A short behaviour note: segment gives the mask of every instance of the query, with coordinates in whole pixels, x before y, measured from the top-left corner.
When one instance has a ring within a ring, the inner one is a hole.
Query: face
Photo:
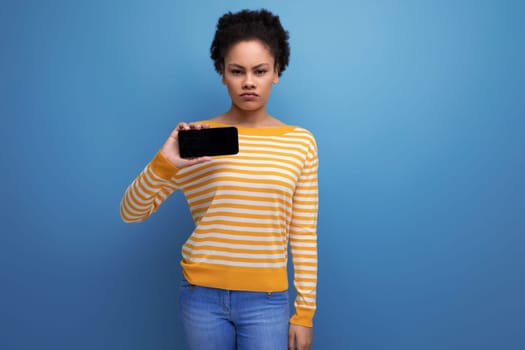
[[[263,43],[257,40],[251,40],[249,41],[242,41],[232,46],[225,58],[222,82],[226,85],[233,104],[235,107],[245,111],[255,111],[265,107],[273,84],[277,84],[278,80],[278,72],[275,68],[275,63],[274,58],[270,52]]]

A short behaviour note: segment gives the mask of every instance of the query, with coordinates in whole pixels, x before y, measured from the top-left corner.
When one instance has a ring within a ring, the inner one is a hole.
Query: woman
[[[231,109],[205,122],[179,123],[152,160],[127,189],[121,203],[121,216],[125,222],[139,222],[150,216],[174,190],[182,190],[188,202],[196,227],[182,248],[183,277],[180,293],[181,314],[189,349],[309,349],[312,339],[312,321],[315,309],[317,266],[316,230],[318,197],[317,190],[317,150],[313,134],[300,127],[287,125],[268,114],[266,106],[271,89],[288,65],[289,53],[288,34],[283,28],[278,17],[266,10],[252,11],[245,10],[235,13],[229,12],[219,19],[211,48],[211,56],[231,99]],[[235,125],[239,134],[239,153],[232,156],[206,157],[184,159],[179,156],[178,131]],[[287,268],[288,244],[290,244],[294,269],[294,284],[296,288],[295,314],[289,317]]]

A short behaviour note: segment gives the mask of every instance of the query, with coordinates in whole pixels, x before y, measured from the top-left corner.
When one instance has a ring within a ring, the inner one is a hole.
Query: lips
[[[244,93],[239,96],[243,97],[248,98],[254,98],[259,96],[255,93]]]

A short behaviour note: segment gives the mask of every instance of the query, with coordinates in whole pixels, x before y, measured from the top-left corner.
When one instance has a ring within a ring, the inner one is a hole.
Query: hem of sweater
[[[155,174],[164,179],[167,180],[171,179],[177,172],[180,169],[176,167],[164,157],[161,151],[159,150],[153,159],[150,163],[151,168]]]
[[[288,290],[288,280],[286,267],[278,268],[262,268],[234,267],[222,265],[216,265],[201,263],[193,263],[182,260],[181,263],[185,279],[191,284],[206,287],[228,290],[248,291],[259,292],[278,292]]]

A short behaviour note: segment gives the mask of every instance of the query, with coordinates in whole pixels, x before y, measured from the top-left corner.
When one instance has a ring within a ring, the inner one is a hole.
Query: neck
[[[262,127],[266,126],[272,122],[273,118],[268,114],[265,106],[257,110],[249,111],[240,109],[236,106],[232,105],[229,111],[224,114],[223,117],[226,122],[232,125],[248,127]]]

